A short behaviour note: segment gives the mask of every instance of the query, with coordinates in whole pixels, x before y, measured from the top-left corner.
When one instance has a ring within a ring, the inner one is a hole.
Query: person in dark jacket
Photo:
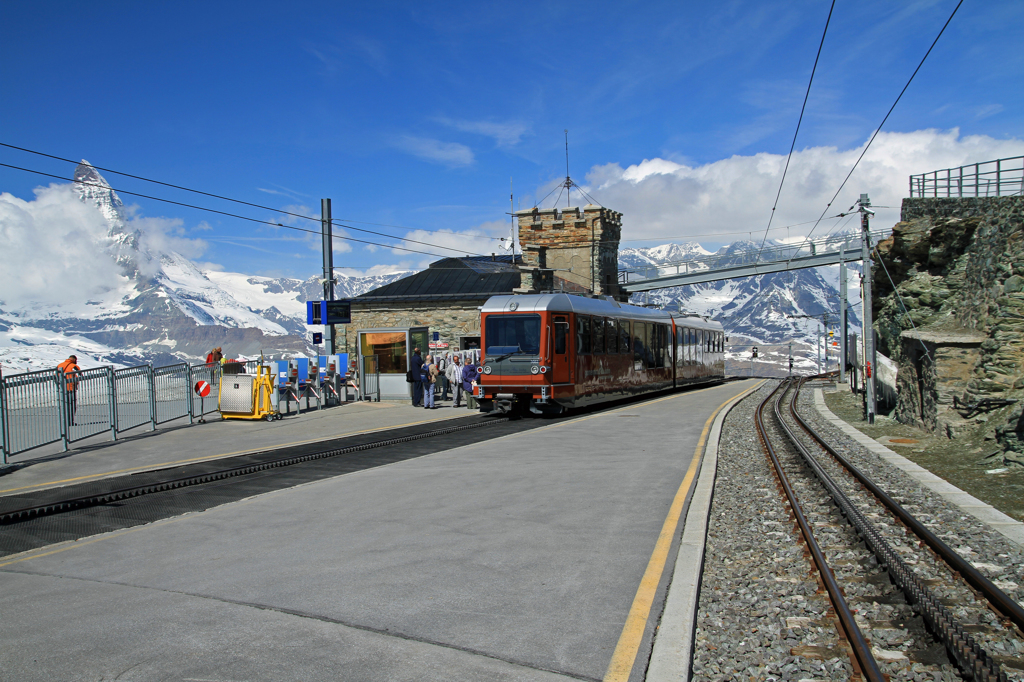
[[[420,354],[420,350],[417,346],[414,350],[411,362],[411,371],[413,380],[412,387],[412,405],[419,408],[423,389],[422,370],[424,362]]]
[[[462,370],[463,384],[463,388],[467,396],[473,395],[473,388],[472,383],[479,377],[479,368],[473,363],[472,359],[468,359]]]

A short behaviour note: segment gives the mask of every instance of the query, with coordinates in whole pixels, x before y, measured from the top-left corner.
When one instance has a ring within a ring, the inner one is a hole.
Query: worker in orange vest
[[[77,364],[77,359],[76,355],[70,355],[68,359],[58,365],[58,369],[64,373],[66,382],[65,389],[66,418],[69,425],[74,425],[74,419],[77,406],[77,385],[81,375],[81,369]]]

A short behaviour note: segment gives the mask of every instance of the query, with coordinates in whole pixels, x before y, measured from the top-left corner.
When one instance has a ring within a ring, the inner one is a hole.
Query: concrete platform
[[[52,546],[0,560],[0,677],[27,681],[61,679],[191,680],[472,680],[642,679],[698,469],[695,454],[710,432],[710,415],[754,382],[742,382],[677,394],[569,420],[556,420],[543,428],[284,490],[127,530]]]
[[[12,472],[0,477],[0,496],[42,488],[59,486],[141,471],[150,470],[275,448],[433,421],[440,421],[475,414],[464,406],[456,410],[449,401],[432,410],[417,408],[408,403],[363,401],[290,415],[277,422],[223,420],[218,416],[208,416],[205,424],[170,423],[152,431],[136,430],[115,442],[98,437],[78,444],[66,453],[33,451],[12,457]]]

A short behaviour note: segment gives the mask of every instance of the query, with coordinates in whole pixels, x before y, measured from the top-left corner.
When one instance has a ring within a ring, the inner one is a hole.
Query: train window
[[[650,324],[651,331],[649,360],[651,368],[661,367],[662,363],[660,362],[662,353],[661,340],[661,331],[662,325]]]
[[[637,369],[642,369],[644,360],[645,350],[644,340],[646,324],[639,322],[633,322],[633,343],[634,367]]]
[[[591,351],[591,319],[589,316],[577,315],[577,354],[589,354]]]
[[[485,324],[486,354],[491,355],[520,354],[538,355],[540,351],[540,336],[541,322],[539,314],[504,314],[487,316]]]
[[[555,328],[554,329],[554,353],[557,355],[564,355],[567,351],[567,338],[569,331],[567,318],[563,316],[556,316],[554,319]]]
[[[605,352],[604,333],[604,317],[593,317],[592,340],[592,352],[596,354],[602,354]]]
[[[659,367],[671,367],[672,348],[670,342],[670,328],[666,325],[661,325],[659,330],[660,338],[660,362]]]
[[[630,331],[630,324],[628,321],[620,320],[617,323],[617,327],[619,339],[619,343],[618,347],[620,353],[629,353],[631,344],[630,341],[631,336]]]
[[[605,349],[607,353],[612,354],[619,352],[618,345],[618,334],[615,320],[611,318],[605,318]]]

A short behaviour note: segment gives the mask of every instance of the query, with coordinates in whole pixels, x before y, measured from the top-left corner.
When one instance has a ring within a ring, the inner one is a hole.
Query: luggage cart
[[[271,421],[282,418],[273,399],[276,392],[275,383],[276,370],[269,365],[261,364],[256,375],[248,374],[226,375],[221,379],[218,406],[224,419],[242,419]]]

